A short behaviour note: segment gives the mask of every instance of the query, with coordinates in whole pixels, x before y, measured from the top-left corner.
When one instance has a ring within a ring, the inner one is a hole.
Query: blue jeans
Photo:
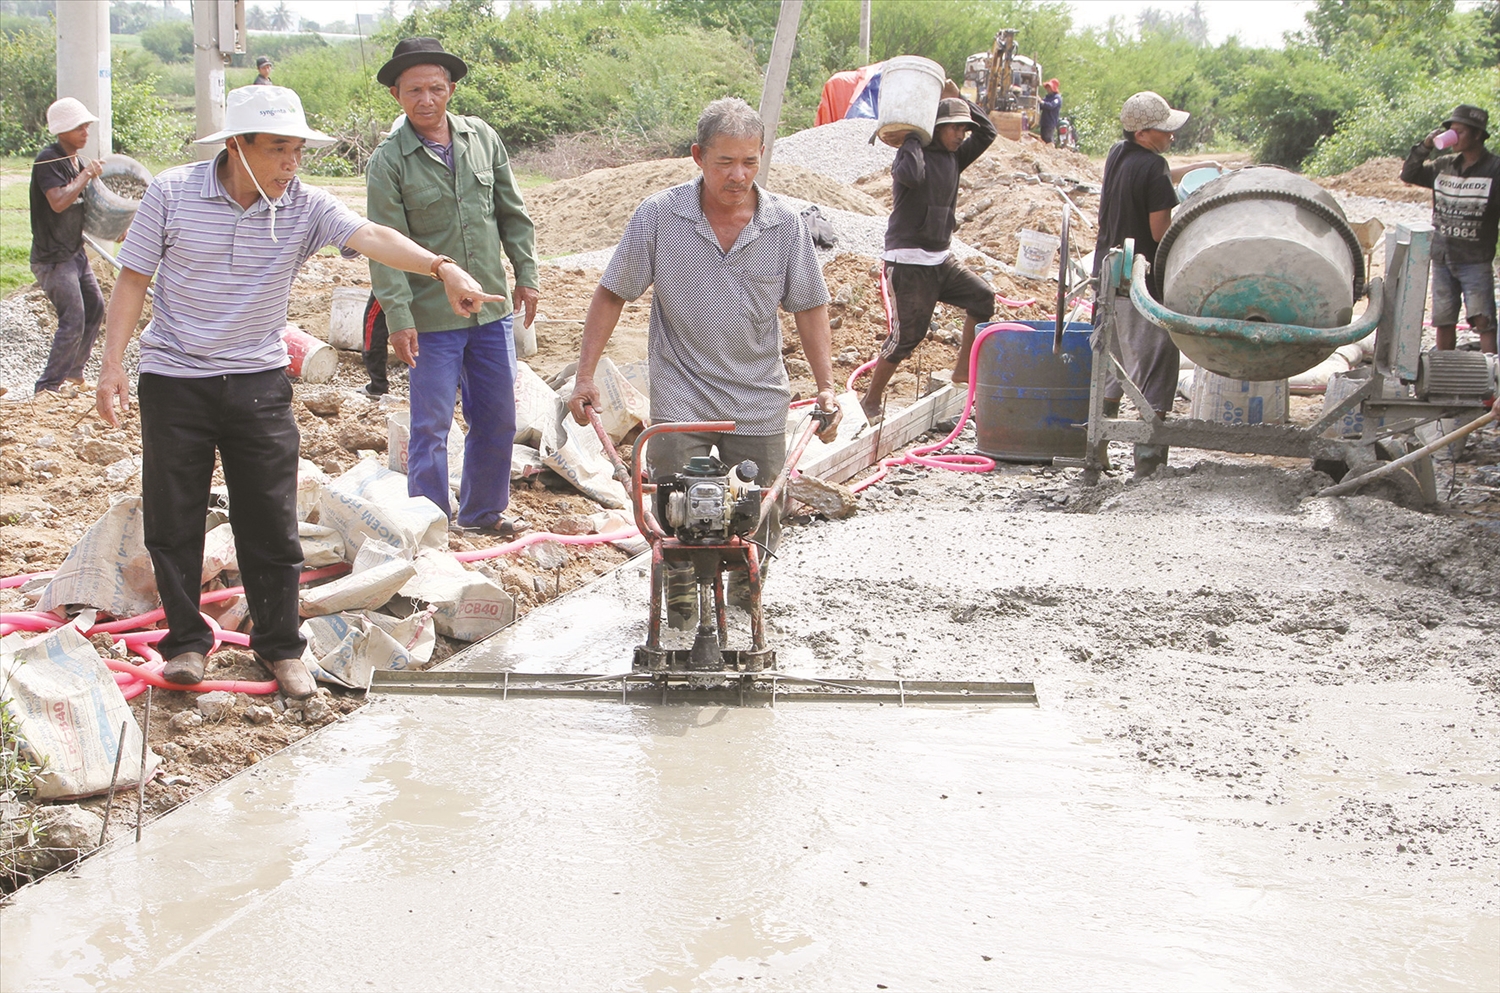
[[[461,394],[463,412],[467,427],[457,521],[462,526],[487,526],[496,523],[508,506],[513,443],[516,429],[515,395],[516,361],[512,331],[513,315],[488,324],[456,330],[419,332],[417,364],[410,370],[411,434],[408,449],[408,495],[426,497],[447,513],[451,507],[447,446],[456,393]]]
[[[35,385],[35,392],[58,389],[66,380],[81,380],[104,318],[105,300],[84,251],[80,249],[73,258],[59,264],[33,264],[31,268],[39,286],[46,294],[57,312],[58,323],[45,369]]]
[[[1467,318],[1475,330],[1494,329],[1496,313],[1495,278],[1492,263],[1446,264],[1434,262],[1432,266],[1432,324],[1439,326],[1455,325],[1458,321],[1461,297]],[[1479,317],[1485,317],[1486,321],[1475,321]]]

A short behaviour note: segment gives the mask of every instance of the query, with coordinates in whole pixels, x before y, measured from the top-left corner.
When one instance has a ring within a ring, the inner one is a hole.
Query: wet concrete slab
[[[803,706],[775,709],[667,708],[434,697],[380,701],[153,825],[145,839],[25,891],[0,916],[0,972],[6,989],[524,989],[1023,988],[1220,989],[1462,986],[1476,964],[1462,960],[1468,925],[1411,899],[1405,906],[1350,900],[1329,916],[1330,882],[1280,872],[1272,856],[1142,789],[1133,768],[1047,710]]]

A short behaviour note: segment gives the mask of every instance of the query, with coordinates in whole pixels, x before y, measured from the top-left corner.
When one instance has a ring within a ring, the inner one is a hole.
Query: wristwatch
[[[441,280],[439,270],[442,265],[448,263],[457,264],[454,259],[445,255],[438,255],[431,264],[429,273],[434,280]]]

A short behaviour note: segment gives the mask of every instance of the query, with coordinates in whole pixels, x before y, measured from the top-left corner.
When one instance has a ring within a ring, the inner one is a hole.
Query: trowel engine
[[[757,529],[760,518],[763,489],[754,482],[759,470],[754,462],[746,460],[731,468],[713,456],[696,456],[677,474],[656,480],[658,513],[674,538],[686,545],[711,545],[724,543],[731,537],[747,538]]]

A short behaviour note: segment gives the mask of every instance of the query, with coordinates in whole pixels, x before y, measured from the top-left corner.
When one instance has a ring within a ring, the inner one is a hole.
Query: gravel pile
[[[8,400],[31,396],[37,379],[41,376],[49,356],[56,324],[50,304],[38,289],[30,293],[18,293],[0,301],[0,332],[7,346],[0,351],[0,384],[8,388]],[[96,382],[102,359],[104,332],[102,327],[84,374],[89,383]],[[127,347],[125,358],[126,370],[133,380],[139,359],[139,338],[138,334]]]
[[[878,141],[871,145],[868,140],[875,127],[875,122],[866,118],[840,121],[805,130],[775,141],[772,154],[773,162],[795,164],[843,183],[849,183],[889,168],[895,157],[896,150]]]

